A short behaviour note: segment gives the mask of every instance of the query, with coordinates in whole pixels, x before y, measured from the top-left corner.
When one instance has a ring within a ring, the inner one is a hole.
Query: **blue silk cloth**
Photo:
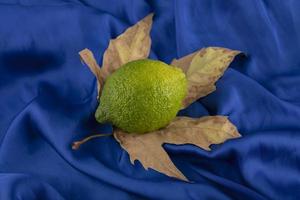
[[[300,0],[225,0],[81,0],[0,0],[0,200],[83,200],[100,200],[168,199],[223,200],[231,199],[254,200],[270,199],[285,200],[300,199]],[[225,74],[218,82],[216,91],[204,98],[200,99],[178,114],[193,117],[199,117],[209,115],[227,115],[244,137],[213,146],[211,153],[191,145],[177,145],[165,144],[164,147],[175,164],[192,182],[188,183],[171,178],[152,170],[146,171],[137,160],[133,166],[129,160],[129,156],[112,137],[99,138],[85,144],[77,152],[71,149],[72,142],[95,133],[108,133],[113,130],[109,124],[97,124],[94,118],[94,113],[98,104],[96,98],[96,80],[88,68],[81,64],[78,52],[85,48],[91,49],[100,63],[110,40],[151,12],[155,13],[153,28],[151,32],[152,39],[151,58],[161,60],[168,63],[174,58],[181,57],[207,46],[219,46],[243,51],[247,55],[237,57]]]

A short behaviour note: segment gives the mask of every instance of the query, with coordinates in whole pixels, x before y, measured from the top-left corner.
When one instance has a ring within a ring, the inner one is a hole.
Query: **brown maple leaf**
[[[209,145],[222,143],[229,139],[241,137],[236,128],[225,116],[208,116],[197,119],[186,117],[177,117],[165,128],[152,132],[144,134],[129,134],[118,129],[114,129],[113,136],[128,153],[132,164],[135,160],[139,160],[145,169],[151,168],[162,173],[172,177],[187,181],[188,179],[178,170],[162,147],[163,143],[178,144],[193,144],[206,150],[210,150]],[[149,54],[151,44],[150,33],[153,14],[152,13],[133,26],[129,28],[122,34],[115,39],[111,40],[108,49],[104,52],[103,64],[102,68],[99,67],[91,51],[84,49],[79,53],[81,58],[87,65],[95,75],[98,81],[98,94],[101,95],[101,89],[107,77],[124,64],[130,61],[147,58]],[[207,95],[216,89],[215,83],[223,74],[236,55],[241,52],[219,47],[208,47],[195,52],[182,58],[173,60],[171,65],[181,68],[186,74],[188,82],[188,92],[186,97],[183,102],[183,109],[198,99]],[[76,149],[83,143],[92,138],[106,136],[100,133],[99,135],[94,135],[73,144],[73,148]]]

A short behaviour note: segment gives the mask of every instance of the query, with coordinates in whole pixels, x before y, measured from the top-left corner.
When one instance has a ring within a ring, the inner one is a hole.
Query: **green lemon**
[[[117,127],[127,132],[143,133],[153,131],[168,125],[182,107],[182,102],[186,95],[187,89],[187,82],[185,74],[183,73],[181,69],[168,65],[160,61],[146,59],[142,60],[138,60],[127,63],[117,70],[106,79],[100,100],[100,104],[95,114],[97,121],[101,123],[110,122]]]

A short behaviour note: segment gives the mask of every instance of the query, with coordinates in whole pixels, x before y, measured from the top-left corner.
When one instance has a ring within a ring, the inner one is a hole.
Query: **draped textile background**
[[[224,1],[208,0],[0,0],[0,200],[7,200],[100,199],[212,199],[220,200],[233,199],[283,199],[287,200],[300,199],[300,14],[300,0],[228,0]],[[100,125],[95,122],[93,115],[97,105],[96,96],[96,81],[89,69],[80,63],[78,52],[86,47],[94,52],[98,61],[102,63],[102,55],[110,40],[151,12],[155,13],[152,35],[152,42],[151,58],[169,62],[175,57],[181,57],[205,46],[220,46],[240,50],[246,53],[248,57],[238,57],[217,84],[217,91],[195,103],[179,114],[195,117],[220,114],[229,116],[230,120],[237,126],[243,138],[229,141],[222,145],[214,145],[211,153],[191,145],[173,145],[165,144],[165,148],[178,167],[194,183],[187,183],[170,178],[153,170],[145,171],[139,162],[132,166],[127,154],[112,137],[93,140],[76,151],[70,149],[72,142],[93,133],[104,133],[112,131],[110,125]]]

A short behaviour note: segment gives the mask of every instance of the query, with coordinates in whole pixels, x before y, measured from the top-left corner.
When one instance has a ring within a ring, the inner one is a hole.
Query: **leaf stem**
[[[72,147],[73,150],[75,150],[79,149],[80,146],[85,143],[92,139],[100,137],[110,136],[113,134],[111,133],[107,134],[98,134],[92,135],[83,139],[82,140],[73,142]]]

